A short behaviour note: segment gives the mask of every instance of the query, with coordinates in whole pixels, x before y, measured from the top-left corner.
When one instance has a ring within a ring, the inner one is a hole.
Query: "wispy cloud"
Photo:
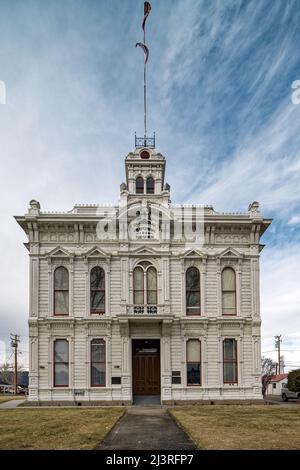
[[[295,215],[293,216],[292,216],[288,223],[291,225],[296,225],[300,224],[300,215]]]
[[[263,350],[270,351],[267,355],[277,359],[274,347],[274,336],[282,333],[282,353],[289,364],[291,369],[292,364],[300,366],[300,291],[299,287],[300,271],[300,252],[298,243],[292,243],[275,251],[274,249],[271,254],[269,249],[267,254],[262,256],[262,263],[261,267],[262,283],[261,308],[263,322],[262,326],[263,340]]]
[[[226,162],[216,162],[211,176],[207,184],[207,188],[201,191],[197,196],[198,200],[213,202],[217,207],[226,208],[242,207],[246,208],[248,202],[257,199],[262,202],[265,212],[271,211],[279,218],[288,217],[300,206],[300,193],[298,189],[300,184],[300,153],[299,149],[300,137],[298,130],[300,123],[300,109],[290,103],[286,103],[275,113],[259,131],[250,135],[248,130],[247,138]]]

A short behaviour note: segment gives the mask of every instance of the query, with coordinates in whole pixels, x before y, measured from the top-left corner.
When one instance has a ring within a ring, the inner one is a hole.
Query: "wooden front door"
[[[133,395],[160,395],[160,344],[159,340],[132,340],[132,351]]]

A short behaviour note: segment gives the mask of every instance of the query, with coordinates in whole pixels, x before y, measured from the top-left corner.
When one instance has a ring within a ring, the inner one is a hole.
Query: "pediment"
[[[108,257],[107,253],[100,249],[99,247],[95,246],[89,250],[88,251],[85,255],[86,258],[106,258]]]
[[[204,258],[207,256],[199,250],[191,249],[190,249],[181,255],[183,256],[181,257],[186,258],[194,259],[197,258]]]
[[[156,251],[149,247],[143,246],[141,247],[139,247],[131,251],[130,253],[141,256],[151,256],[156,255],[157,257],[158,253]]]
[[[58,246],[52,250],[48,253],[44,254],[48,257],[51,258],[68,258],[73,257],[73,254],[72,254],[67,250],[64,248],[60,246]]]
[[[221,252],[218,256],[219,258],[232,259],[239,259],[243,257],[243,254],[237,251],[236,249],[229,247]]]

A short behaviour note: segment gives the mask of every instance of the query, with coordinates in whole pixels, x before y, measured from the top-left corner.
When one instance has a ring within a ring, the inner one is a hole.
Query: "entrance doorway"
[[[160,340],[155,339],[132,339],[132,380],[133,396],[160,396]]]

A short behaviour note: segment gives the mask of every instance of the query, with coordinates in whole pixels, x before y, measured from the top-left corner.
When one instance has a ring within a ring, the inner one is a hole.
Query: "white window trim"
[[[223,264],[221,261],[217,270],[217,279],[218,287],[217,285],[218,293],[218,316],[224,318],[230,318],[241,317],[241,273],[242,275],[241,269],[241,265],[239,261],[237,261],[233,264],[234,263],[229,263],[223,260]],[[222,291],[222,271],[227,268],[231,268],[235,272],[236,290],[236,314],[232,315],[223,315],[223,303],[222,298],[223,300]]]
[[[56,335],[51,338],[50,347],[50,358],[49,363],[50,367],[51,385],[52,390],[68,390],[73,388],[74,366],[74,343],[73,338],[69,335],[65,335]],[[68,341],[68,356],[69,360],[68,365],[69,365],[68,370],[68,386],[55,386],[54,369],[54,344],[56,340],[64,340]]]
[[[186,273],[189,268],[194,267],[198,269],[200,276],[200,314],[195,315],[198,317],[207,317],[206,306],[206,264],[206,260],[201,258],[193,260],[186,258],[182,258],[182,267],[181,271],[182,279],[182,316],[187,317],[193,317],[193,315],[187,315],[186,310],[187,310],[186,305]]]
[[[74,316],[73,300],[73,294],[74,272],[74,266],[73,259],[62,259],[48,258],[48,288],[49,286],[48,295],[48,316],[50,317],[65,318],[69,318]],[[68,270],[69,278],[69,310],[68,315],[54,315],[54,273],[56,269],[61,266],[64,267]]]
[[[242,367],[242,361],[240,336],[232,335],[222,335],[224,336],[220,336],[219,340],[220,348],[219,347],[220,354],[220,358],[219,356],[221,368],[220,369],[221,383],[223,388],[239,388],[241,383],[242,383],[241,371]],[[236,341],[236,348],[237,356],[236,360],[237,366],[237,383],[224,383],[223,356],[223,341],[226,339],[232,339]]]
[[[203,337],[195,336],[190,336],[185,338],[183,343],[184,345],[183,357],[184,355],[184,380],[182,380],[182,382],[183,386],[187,389],[191,389],[195,388],[197,389],[205,387],[205,375],[206,371],[203,366],[204,363],[203,358],[205,353],[206,356],[206,347],[205,349],[206,343]],[[187,344],[189,340],[198,340],[200,343],[200,385],[189,385],[187,382]]]
[[[110,388],[111,384],[111,374],[108,373],[109,369],[108,364],[109,366],[110,348],[110,342],[108,337],[104,335],[101,336],[97,335],[92,335],[88,337],[87,344],[87,363],[88,367],[87,368],[87,388],[90,390],[100,390]],[[92,341],[98,339],[105,341],[105,385],[93,386],[92,387],[91,364],[91,345]]]
[[[155,305],[160,305],[161,301],[161,289],[160,289],[162,273],[161,272],[153,261],[153,260],[148,259],[144,258],[146,259],[140,259],[133,265],[132,270],[129,274],[130,274],[131,285],[130,294],[130,302],[133,306],[134,304],[134,272],[135,268],[139,267],[143,269],[144,273],[144,305],[147,305],[147,270],[151,267],[155,268],[157,277],[157,304]],[[149,266],[145,269],[144,267],[139,264],[143,262],[150,262]]]
[[[101,258],[87,258],[86,263],[87,263],[86,276],[86,309],[85,316],[91,318],[97,318],[106,317],[111,315],[110,308],[110,261],[106,260],[105,261]],[[104,314],[99,314],[91,313],[90,285],[90,280],[91,270],[95,267],[99,267],[104,270],[105,278],[105,310]]]

